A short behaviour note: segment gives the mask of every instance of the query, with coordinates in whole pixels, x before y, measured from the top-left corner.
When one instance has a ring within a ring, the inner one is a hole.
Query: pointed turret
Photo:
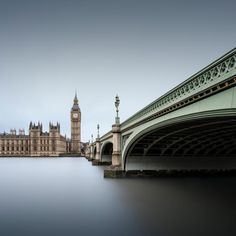
[[[74,104],[78,104],[77,94],[77,90],[75,93],[74,102]]]
[[[42,130],[42,123],[40,122],[38,127],[41,132]]]
[[[74,98],[72,110],[79,110],[80,109],[78,103],[77,92],[75,92],[75,97]]]

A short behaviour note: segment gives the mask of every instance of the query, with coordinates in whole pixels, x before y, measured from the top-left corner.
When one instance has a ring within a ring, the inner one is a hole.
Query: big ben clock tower
[[[80,142],[81,140],[81,112],[78,103],[77,94],[75,94],[74,103],[71,109],[71,153],[74,154],[81,154]]]

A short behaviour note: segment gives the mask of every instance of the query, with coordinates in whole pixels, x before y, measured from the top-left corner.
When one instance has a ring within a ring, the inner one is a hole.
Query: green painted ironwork
[[[236,75],[236,48],[235,48],[217,60],[188,79],[153,102],[136,113],[121,124],[121,129],[126,128],[131,125],[151,115],[155,112],[159,110],[163,109],[188,97],[193,95],[205,89],[221,82],[235,75]]]

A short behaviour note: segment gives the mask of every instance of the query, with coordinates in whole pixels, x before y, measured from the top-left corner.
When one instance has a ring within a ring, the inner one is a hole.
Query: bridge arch
[[[112,160],[113,144],[111,141],[107,141],[103,143],[101,147],[101,161],[104,162],[111,162]]]
[[[123,168],[127,170],[134,169],[179,169],[181,164],[183,169],[202,168],[228,168],[233,165],[236,167],[236,137],[236,109],[223,109],[221,110],[209,111],[191,114],[170,119],[150,126],[142,130],[134,132],[127,141],[122,153],[123,161]]]
[[[93,147],[93,158],[95,158],[96,157],[97,149],[95,144]]]

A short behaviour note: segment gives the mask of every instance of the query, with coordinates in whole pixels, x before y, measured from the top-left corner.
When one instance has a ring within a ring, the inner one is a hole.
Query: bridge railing
[[[121,124],[121,129],[124,129],[136,123],[141,120],[150,116],[156,112],[174,104],[199,92],[223,81],[226,79],[236,75],[236,48],[235,48],[229,52],[206,67],[186,80],[182,83],[142,109],[126,120]]]
[[[112,138],[112,132],[110,131],[108,132],[102,136],[100,138],[101,142],[102,141],[109,139],[111,136]]]

